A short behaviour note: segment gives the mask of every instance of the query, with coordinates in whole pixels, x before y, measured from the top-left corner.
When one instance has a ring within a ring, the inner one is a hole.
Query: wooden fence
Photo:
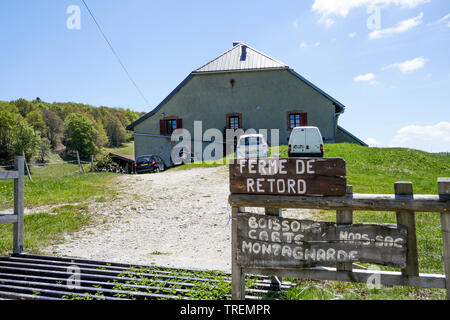
[[[353,194],[351,186],[347,186],[347,194],[343,196],[330,196],[318,197],[274,195],[230,194],[229,202],[232,207],[232,298],[238,300],[245,299],[245,274],[257,274],[275,277],[288,277],[321,280],[327,280],[368,283],[374,276],[378,277],[380,285],[396,285],[447,289],[447,299],[450,299],[450,178],[438,178],[438,195],[413,195],[411,182],[395,182],[395,195],[359,194]],[[238,241],[239,232],[238,223],[245,215],[245,207],[264,207],[267,215],[279,215],[282,208],[294,208],[336,210],[336,226],[353,225],[353,211],[359,210],[374,211],[391,211],[396,212],[397,224],[399,228],[407,227],[407,244],[406,265],[400,272],[354,269],[352,262],[337,262],[336,267],[284,268],[252,267],[242,262],[238,257],[241,250]],[[415,221],[415,212],[433,212],[440,213],[442,232],[444,275],[419,273]]]
[[[0,179],[14,179],[14,214],[0,215],[0,224],[14,223],[13,236],[13,251],[16,255],[23,251],[24,235],[24,165],[25,161],[23,156],[16,156],[14,161],[15,161],[15,171],[0,171]]]

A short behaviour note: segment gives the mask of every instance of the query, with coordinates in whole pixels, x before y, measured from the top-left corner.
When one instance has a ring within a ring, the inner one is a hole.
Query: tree
[[[107,145],[108,145],[109,141],[108,137],[102,124],[100,121],[94,121],[93,119],[93,123],[95,128],[97,132],[96,139],[96,145],[99,147],[103,147]]]
[[[37,148],[37,154],[36,158],[38,162],[43,163],[44,163],[47,161],[51,147],[51,144],[49,139],[45,137],[44,137],[40,139],[40,142]]]
[[[66,117],[66,119],[64,122],[64,142],[67,149],[73,151],[78,151],[81,156],[87,156],[95,154],[99,151],[98,147],[96,145],[96,141],[98,133],[94,125],[93,121],[81,114],[73,113]]]
[[[133,111],[129,109],[127,109],[119,108],[119,111],[127,117],[128,121],[127,125],[130,124],[138,119],[141,115],[137,112]]]
[[[0,110],[4,110],[8,111],[12,113],[19,113],[19,111],[18,109],[12,102],[0,101]]]
[[[110,144],[110,146],[116,147],[121,145],[122,143],[126,141],[126,134],[125,130],[120,121],[116,118],[112,118],[107,121],[107,122],[105,127],[107,136],[108,136]]]
[[[31,111],[35,110],[35,106],[30,102],[22,98],[21,98],[11,102],[18,108],[18,110],[22,117],[26,117],[28,113],[33,112]]]
[[[14,142],[14,133],[18,120],[18,116],[15,114],[4,109],[0,109],[0,160],[2,163],[6,163],[10,161],[13,153],[12,147]]]
[[[48,129],[41,112],[41,111],[37,109],[28,113],[25,119],[29,125],[30,124],[33,128],[34,130],[40,132],[40,133],[42,137],[47,135]]]
[[[19,121],[17,124],[17,129],[15,130],[12,147],[13,155],[22,155],[24,152],[28,162],[33,157],[40,142],[40,137],[39,133],[35,132],[31,126],[24,121]]]
[[[60,140],[61,134],[63,131],[63,122],[59,116],[53,111],[44,109],[42,112],[42,115],[45,123],[48,129],[46,133],[49,140],[51,144],[52,149],[56,148]]]

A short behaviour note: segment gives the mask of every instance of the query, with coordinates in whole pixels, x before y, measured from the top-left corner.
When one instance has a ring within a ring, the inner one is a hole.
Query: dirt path
[[[93,227],[89,227],[66,238],[63,244],[51,246],[42,250],[47,254],[87,258],[130,263],[186,268],[223,270],[230,272],[231,246],[230,242],[231,228],[229,221],[231,209],[227,201],[229,190],[227,167],[217,167],[175,171],[171,170],[156,174],[134,175],[125,175],[117,178],[120,197],[113,202],[105,203],[90,202],[88,210],[107,216],[108,222]],[[282,216],[310,218],[312,213],[307,210],[287,210]],[[253,208],[253,212],[263,209]]]

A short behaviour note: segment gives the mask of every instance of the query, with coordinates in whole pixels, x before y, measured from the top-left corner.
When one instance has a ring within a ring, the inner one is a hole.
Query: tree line
[[[116,147],[131,139],[131,135],[127,134],[125,129],[127,125],[139,118],[141,114],[130,109],[118,108],[112,108],[104,106],[96,107],[90,105],[70,102],[62,103],[57,102],[47,103],[37,98],[31,102],[21,98],[13,101],[0,101],[0,164],[11,164],[15,155],[25,154],[27,161],[33,160],[44,163],[48,158],[50,151],[61,153],[62,152],[78,151],[81,157],[86,157],[99,153],[103,147]]]

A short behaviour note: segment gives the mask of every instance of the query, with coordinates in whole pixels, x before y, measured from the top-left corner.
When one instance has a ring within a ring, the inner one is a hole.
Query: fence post
[[[79,155],[79,153],[77,150],[76,152],[78,165],[79,169],[79,173],[81,174],[82,172],[85,173],[84,168],[82,167]]]
[[[80,160],[79,153],[80,152],[76,151],[77,160],[79,172],[80,175],[81,173],[81,165]]]
[[[336,221],[337,225],[348,225],[353,223],[353,210],[336,210]],[[336,267],[337,271],[344,271],[351,272],[352,270],[352,262],[338,262]],[[346,190],[346,194],[353,194],[353,188],[351,185],[347,185]]]
[[[239,245],[237,241],[237,215],[239,211],[239,207],[232,206],[232,240],[231,238],[232,243],[232,300],[245,300],[245,275],[241,266],[237,262],[237,251]]]
[[[446,211],[441,212],[441,225],[442,231],[443,253],[443,257],[444,267],[446,279],[447,299],[450,300],[450,212]],[[450,201],[450,178],[438,178],[438,191],[440,199],[447,201]]]
[[[407,263],[406,268],[402,269],[402,276],[418,276],[419,272],[418,263],[417,240],[416,239],[415,213],[411,211],[397,211],[396,214],[397,224],[402,225],[408,228],[407,245]],[[394,186],[395,190],[395,195],[406,198],[413,198],[413,183],[405,181],[399,181],[401,182],[396,182]]]
[[[266,207],[265,210],[265,214],[269,216],[280,217],[282,216],[282,209],[280,208],[276,208]],[[283,278],[274,276],[272,277],[271,278],[271,288],[277,290],[281,290],[281,285],[282,279]]]
[[[14,160],[15,164],[15,169],[19,174],[18,178],[14,179],[14,213],[17,217],[17,221],[13,227],[13,253],[18,254],[22,253],[23,249],[24,237],[24,168],[25,158],[22,156],[16,156]]]
[[[24,159],[25,167],[29,178],[32,183],[33,181],[31,175],[31,174],[27,161],[26,162],[25,152],[23,151],[22,155]]]
[[[91,172],[94,172],[94,155],[91,155]]]

